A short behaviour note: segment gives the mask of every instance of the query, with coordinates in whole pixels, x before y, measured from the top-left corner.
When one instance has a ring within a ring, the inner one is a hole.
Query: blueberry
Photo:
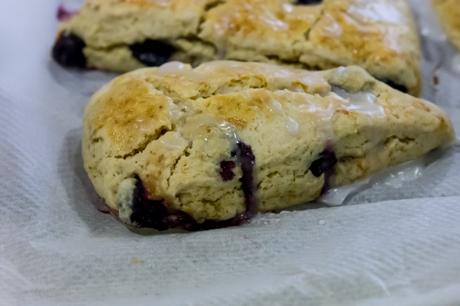
[[[242,189],[244,194],[246,209],[246,214],[247,218],[250,218],[256,214],[257,206],[256,200],[254,192],[254,183],[253,172],[255,164],[255,157],[251,147],[243,142],[239,141],[237,144],[236,152],[236,156],[240,164],[241,164],[242,176],[240,180]]]
[[[81,38],[74,34],[70,33],[62,33],[58,38],[52,50],[52,56],[56,62],[63,66],[67,67],[86,68],[86,59],[84,55],[83,50],[85,47],[85,42]]]
[[[165,205],[163,200],[152,200],[148,199],[146,191],[139,177],[136,177],[136,184],[133,193],[132,213],[130,217],[131,222],[136,226],[140,228],[152,228],[161,231],[173,228],[181,228],[188,231],[206,230],[239,225],[248,221],[250,217],[247,212],[238,215],[233,218],[227,220],[221,221],[208,220],[203,223],[198,223],[189,215],[184,212],[179,211],[169,212]]]
[[[404,93],[408,93],[408,88],[403,85],[397,83],[393,81],[387,80],[382,81],[391,87],[395,89]]]
[[[322,3],[322,0],[296,0],[295,4],[304,5],[311,5],[318,4]]]
[[[130,49],[134,57],[147,66],[159,66],[169,61],[172,54],[176,51],[175,47],[166,42],[159,40],[147,40],[141,43],[137,43],[130,46]]]
[[[219,172],[221,176],[224,181],[230,181],[234,178],[235,174],[232,170],[236,167],[236,163],[233,161],[221,161],[220,166],[220,170]]]
[[[209,220],[203,223],[198,223],[189,215],[183,212],[179,211],[172,212],[168,210],[163,200],[153,200],[149,199],[146,191],[139,177],[136,176],[136,184],[133,192],[132,209],[130,220],[135,226],[142,228],[151,228],[162,231],[172,228],[181,228],[189,231],[204,230],[239,225],[246,222],[256,214],[257,204],[254,189],[253,173],[255,164],[255,157],[251,147],[240,141],[236,145],[236,147],[232,154],[240,165],[242,172],[242,176],[240,180],[245,202],[246,208],[244,212],[228,220],[220,221],[215,221]],[[236,166],[235,161],[222,161],[220,173],[224,181],[233,179],[235,175],[233,170]]]
[[[146,191],[141,181],[138,177],[137,179],[135,188],[133,192],[132,213],[130,217],[132,223],[139,227],[144,227],[153,228],[159,230],[165,230],[169,228],[167,221],[168,212],[162,200],[151,200],[147,198]]]
[[[315,177],[320,177],[323,173],[327,173],[333,170],[337,162],[337,159],[335,153],[331,150],[327,149],[320,153],[320,154],[319,158],[312,163],[309,169]]]
[[[228,220],[220,221],[209,221],[199,224],[190,223],[186,225],[185,229],[193,231],[196,230],[206,230],[232,226],[240,225],[249,221],[257,212],[257,204],[254,189],[254,175],[253,175],[255,163],[255,157],[251,148],[252,147],[241,141],[237,141],[235,149],[231,153],[231,157],[235,158],[241,168],[242,176],[240,179],[241,187],[244,196],[245,206],[246,207],[244,212]],[[233,170],[236,166],[235,161],[222,161],[220,164],[220,175],[224,181],[232,180],[235,175]]]

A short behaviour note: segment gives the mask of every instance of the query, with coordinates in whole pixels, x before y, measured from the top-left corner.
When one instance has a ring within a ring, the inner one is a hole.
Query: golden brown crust
[[[401,93],[376,80],[359,67],[340,68],[321,72],[312,72],[266,64],[230,62],[210,62],[193,70],[190,66],[174,63],[158,68],[142,69],[119,77],[105,87],[93,97],[85,112],[83,143],[83,155],[86,169],[97,191],[112,209],[129,211],[128,201],[135,185],[134,177],[141,180],[149,199],[161,200],[172,211],[184,212],[198,222],[227,220],[244,211],[245,203],[240,181],[243,174],[238,165],[234,170],[234,178],[225,182],[218,171],[221,161],[232,160],[237,138],[251,147],[255,157],[254,180],[259,212],[281,209],[316,199],[327,182],[325,175],[315,176],[310,168],[324,150],[333,150],[337,159],[336,175],[328,182],[333,185],[341,185],[367,176],[386,167],[419,157],[433,149],[450,143],[453,138],[453,129],[445,113],[430,103]]]
[[[173,45],[177,50],[171,59],[198,63],[214,59],[227,59],[269,62],[302,66],[307,68],[326,69],[344,65],[356,64],[365,68],[377,78],[404,86],[413,94],[418,94],[420,87],[420,54],[418,37],[409,7],[405,0],[326,0],[320,5],[293,5],[292,1],[282,0],[201,0],[197,1],[179,0],[133,0],[129,1],[111,0],[92,0],[87,2],[79,14],[63,26],[63,31],[74,33],[83,38],[87,45],[85,51],[89,65],[101,69],[125,71],[143,66],[135,57],[129,57],[129,45],[149,39],[164,40]]]

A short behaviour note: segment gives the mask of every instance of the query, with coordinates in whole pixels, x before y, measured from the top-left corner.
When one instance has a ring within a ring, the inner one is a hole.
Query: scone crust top
[[[420,48],[416,29],[406,0],[326,0],[316,5],[295,5],[291,0],[199,0],[195,1],[181,0],[87,0],[78,15],[62,25],[62,31],[80,36],[86,43],[86,54],[90,66],[112,70],[128,70],[141,67],[141,63],[129,54],[129,45],[147,40],[166,40],[178,49],[173,59],[184,60],[183,52],[188,53],[188,60],[197,62],[214,59],[226,59],[269,62],[295,65],[307,68],[327,69],[343,65],[355,64],[364,67],[377,78],[404,86],[410,93],[417,94],[420,88]],[[101,60],[101,54],[110,59]]]
[[[130,208],[123,203],[132,199],[133,187],[142,182],[142,194],[150,201],[160,201],[169,211],[186,213],[199,223],[209,220],[228,220],[245,211],[245,196],[240,186],[245,174],[236,155],[236,146],[242,144],[253,154],[253,188],[259,211],[275,210],[310,201],[318,197],[326,184],[341,185],[369,175],[385,167],[418,157],[453,140],[453,131],[449,119],[439,108],[427,102],[398,92],[373,78],[360,67],[341,68],[320,72],[313,72],[267,64],[219,61],[204,64],[194,69],[188,64],[171,63],[158,68],[141,69],[118,77],[94,95],[85,112],[82,149],[85,167],[97,191],[113,211],[126,213]],[[337,160],[334,178],[310,169],[317,159],[333,150]],[[222,161],[231,167],[231,176],[222,174]]]

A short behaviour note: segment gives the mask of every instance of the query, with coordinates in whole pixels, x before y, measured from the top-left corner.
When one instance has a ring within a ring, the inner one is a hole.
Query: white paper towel
[[[430,164],[421,178],[397,186],[380,183],[355,195],[349,200],[353,205],[321,209],[315,204],[296,211],[262,215],[246,226],[195,233],[140,236],[132,233],[109,216],[98,212],[95,207],[100,203],[82,169],[80,153],[81,117],[89,95],[109,76],[96,72],[71,72],[61,69],[48,59],[56,25],[54,16],[58,1],[29,1],[1,0],[0,5],[0,269],[0,305],[225,305],[460,305],[460,145],[456,146],[439,160]],[[448,110],[458,131],[460,127],[460,74],[450,63],[456,51],[432,31],[424,31],[424,49],[429,59],[425,64],[424,94]],[[414,1],[421,23],[432,28],[427,1]],[[436,70],[441,82],[436,87],[431,84],[433,68],[440,63],[442,68]]]

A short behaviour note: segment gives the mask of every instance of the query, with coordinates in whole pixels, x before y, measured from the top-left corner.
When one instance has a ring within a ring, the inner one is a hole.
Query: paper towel
[[[220,305],[460,305],[460,148],[458,144],[436,161],[429,164],[420,178],[399,184],[380,183],[353,195],[346,206],[327,208],[316,205],[306,205],[295,211],[260,215],[250,225],[195,233],[140,236],[132,233],[109,216],[98,212],[96,208],[100,203],[83,171],[80,153],[81,117],[89,95],[110,76],[97,72],[78,72],[61,69],[48,59],[56,24],[54,16],[58,1],[39,2],[2,0],[0,4],[0,108],[0,305]],[[458,131],[460,127],[459,71],[452,64],[455,52],[445,39],[438,37],[427,1],[413,1],[423,29],[424,49],[428,59],[424,65],[424,95],[448,110]],[[441,81],[436,87],[432,83],[433,72]]]

